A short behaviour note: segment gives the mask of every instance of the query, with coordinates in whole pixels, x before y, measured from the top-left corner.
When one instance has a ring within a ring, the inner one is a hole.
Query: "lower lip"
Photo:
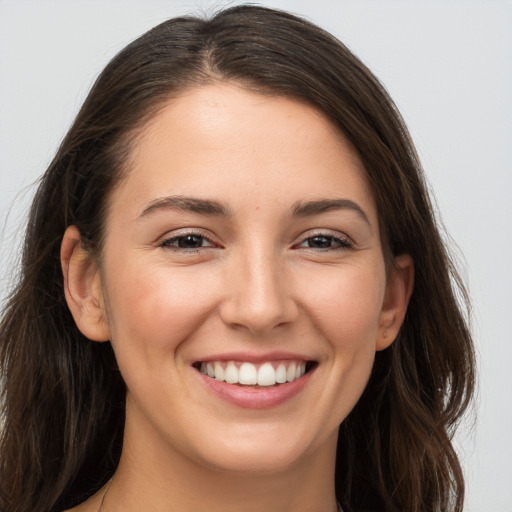
[[[267,387],[245,386],[227,383],[222,381],[218,381],[208,376],[198,372],[197,373],[209,390],[217,396],[227,402],[239,407],[253,409],[267,409],[276,407],[290,400],[301,392],[309,381],[314,368],[300,378],[292,382]]]

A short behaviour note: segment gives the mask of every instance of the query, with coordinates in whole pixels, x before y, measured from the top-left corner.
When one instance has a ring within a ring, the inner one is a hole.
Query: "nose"
[[[257,335],[267,334],[277,327],[291,323],[297,318],[298,314],[297,304],[293,297],[291,283],[280,257],[270,250],[254,250],[241,252],[231,264],[225,290],[225,298],[220,307],[220,315],[224,323],[233,328],[245,330]]]

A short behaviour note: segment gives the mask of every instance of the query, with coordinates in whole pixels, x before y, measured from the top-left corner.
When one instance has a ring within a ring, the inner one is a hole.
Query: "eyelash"
[[[216,244],[207,236],[200,232],[192,231],[170,237],[163,240],[159,245],[160,247],[174,251],[184,252],[188,253],[192,253],[197,252],[201,250],[215,248]],[[180,247],[177,245],[171,245],[174,244],[180,244],[178,243],[188,237],[196,237],[201,239],[201,242],[207,241],[210,245],[192,248]]]
[[[200,232],[193,231],[177,235],[163,240],[158,246],[169,250],[190,253],[194,253],[203,250],[219,247],[207,236]],[[297,249],[303,248],[315,252],[323,252],[349,250],[354,248],[353,243],[346,237],[342,237],[322,232],[318,232],[302,239],[300,243],[294,245],[292,248]],[[201,243],[208,242],[208,246],[202,246],[189,248],[185,247],[180,247],[178,244],[188,237],[195,237],[201,239]],[[315,239],[322,239],[331,244],[337,244],[333,247],[305,247],[304,244]]]
[[[351,250],[354,248],[353,244],[348,237],[342,237],[330,234],[320,232],[311,235],[305,238],[298,244],[293,247],[296,248],[302,248],[303,244],[314,239],[323,239],[331,243],[335,243],[337,245],[333,247],[304,247],[306,249],[314,251],[326,252],[331,251],[336,251]]]

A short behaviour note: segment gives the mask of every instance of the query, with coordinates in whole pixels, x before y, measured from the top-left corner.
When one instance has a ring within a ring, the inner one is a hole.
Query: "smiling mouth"
[[[201,373],[217,381],[240,386],[248,386],[269,387],[293,382],[301,378],[315,367],[317,363],[313,361],[295,360],[285,360],[287,361],[264,362],[260,364],[254,364],[250,362],[236,361],[212,361],[204,362],[200,361],[194,364],[194,367]]]

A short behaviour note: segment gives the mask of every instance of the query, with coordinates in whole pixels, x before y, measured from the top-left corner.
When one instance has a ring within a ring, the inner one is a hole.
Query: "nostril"
[[[255,300],[249,301],[234,301],[229,303],[225,303],[220,310],[220,315],[224,323],[233,329],[241,331],[246,330],[254,334],[265,334],[274,329],[284,327],[292,322],[298,317],[297,308],[286,299],[280,297],[280,300],[273,300],[269,299],[265,304],[263,300],[257,304]]]

